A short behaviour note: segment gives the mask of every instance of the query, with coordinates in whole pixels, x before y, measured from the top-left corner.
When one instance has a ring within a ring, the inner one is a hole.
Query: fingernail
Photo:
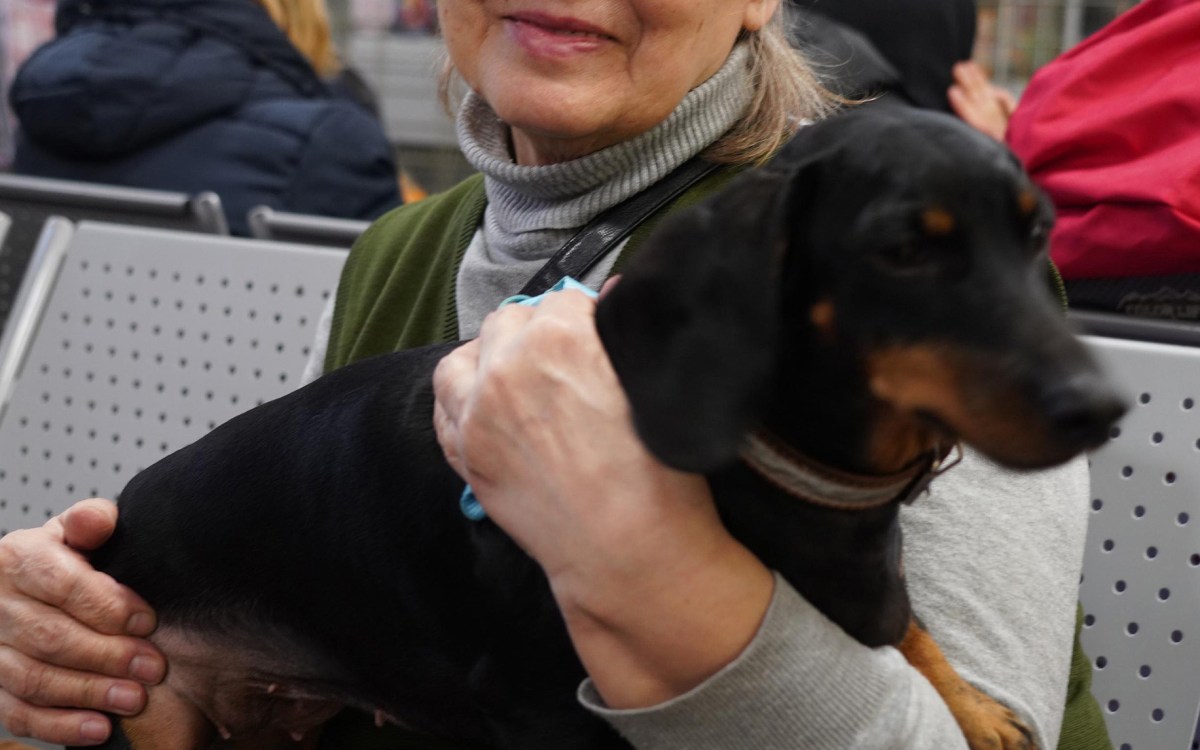
[[[155,626],[155,619],[151,614],[144,612],[137,612],[130,617],[127,623],[126,632],[131,635],[140,636],[149,635],[153,630]]]
[[[81,724],[80,729],[81,738],[86,742],[98,742],[103,741],[108,738],[109,732],[109,724],[106,720],[91,718],[93,719],[87,719]]]
[[[110,710],[119,713],[128,714],[137,711],[141,706],[141,696],[139,691],[127,685],[119,684],[110,688],[106,694],[106,701]]]
[[[130,675],[141,682],[149,684],[156,684],[163,678],[163,666],[161,660],[150,656],[142,655],[138,655],[131,660],[130,667]]]

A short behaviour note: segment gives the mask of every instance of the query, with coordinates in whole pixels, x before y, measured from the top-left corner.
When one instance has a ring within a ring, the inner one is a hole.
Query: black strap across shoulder
[[[602,213],[581,229],[556,252],[522,289],[520,294],[534,296],[543,293],[566,275],[579,279],[608,251],[628,237],[639,224],[714,170],[718,165],[696,156],[653,185]]]

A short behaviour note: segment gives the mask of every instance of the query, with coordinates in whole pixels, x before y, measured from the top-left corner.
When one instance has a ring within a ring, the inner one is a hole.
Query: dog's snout
[[[1087,372],[1076,376],[1045,391],[1042,398],[1044,409],[1052,430],[1060,440],[1081,450],[1096,447],[1106,439],[1112,427],[1124,414],[1128,404],[1099,373]]]

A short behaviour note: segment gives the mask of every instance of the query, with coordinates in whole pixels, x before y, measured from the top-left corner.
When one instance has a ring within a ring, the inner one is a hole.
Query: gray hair
[[[766,25],[758,31],[742,33],[750,48],[750,74],[755,97],[742,117],[728,132],[709,147],[704,155],[712,161],[731,164],[758,164],[766,161],[792,136],[803,120],[820,120],[845,102],[823,86],[804,55],[789,42],[787,31],[787,2],[781,2],[780,7]]]

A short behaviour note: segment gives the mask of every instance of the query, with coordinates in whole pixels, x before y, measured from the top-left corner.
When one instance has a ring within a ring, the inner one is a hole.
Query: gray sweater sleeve
[[[1086,519],[1088,478],[1083,460],[1050,471],[1020,474],[1002,470],[970,453],[962,464],[937,481],[932,491],[903,513],[909,586],[916,611],[964,677],[1014,709],[1031,724],[1043,749],[1057,745],[1067,680]],[[579,698],[585,706],[608,720],[640,750],[835,749],[953,750],[967,746],[947,708],[928,682],[893,648],[870,649],[852,640],[777,577],[774,597],[757,635],[736,660],[692,691],[658,706],[637,710],[608,710],[589,681],[580,686]]]

